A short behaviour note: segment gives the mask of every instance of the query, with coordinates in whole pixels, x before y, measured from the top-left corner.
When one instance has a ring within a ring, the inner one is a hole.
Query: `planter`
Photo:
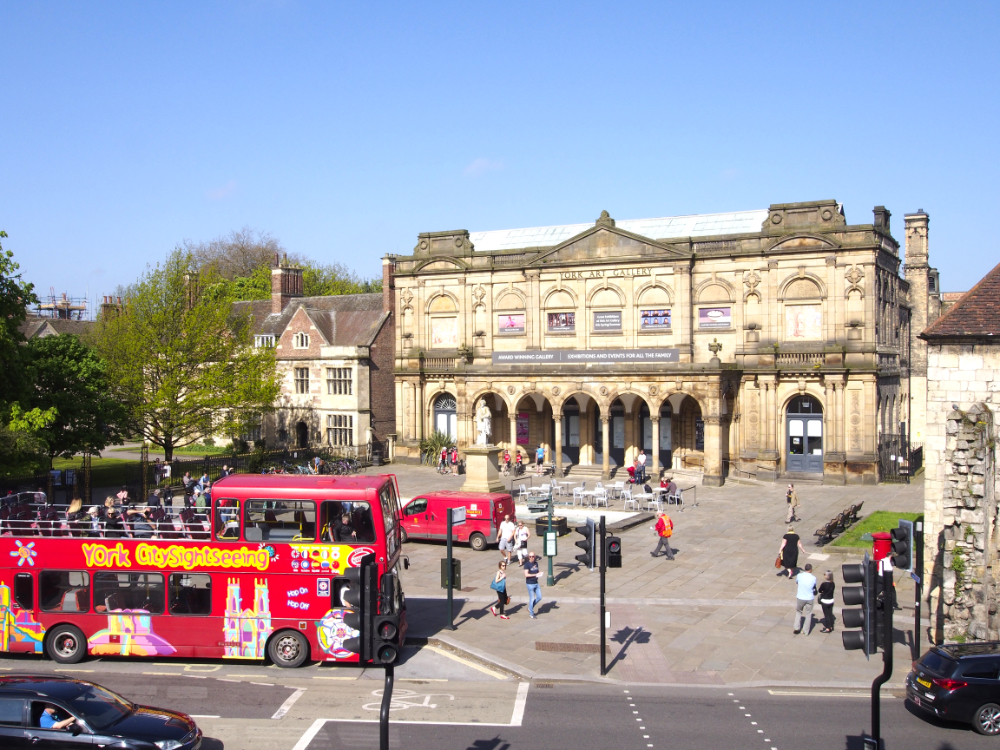
[[[554,515],[552,519],[552,527],[558,536],[563,536],[569,533],[566,517]],[[544,535],[548,529],[548,518],[546,514],[536,519],[535,532],[540,539],[544,539]]]

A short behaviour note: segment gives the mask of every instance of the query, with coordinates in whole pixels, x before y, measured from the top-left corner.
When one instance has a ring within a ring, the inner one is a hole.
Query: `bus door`
[[[35,576],[30,572],[19,572],[14,575],[13,589],[4,592],[0,588],[0,615],[8,620],[6,631],[6,644],[1,644],[8,653],[42,653],[44,633],[42,627],[36,620],[36,601]]]

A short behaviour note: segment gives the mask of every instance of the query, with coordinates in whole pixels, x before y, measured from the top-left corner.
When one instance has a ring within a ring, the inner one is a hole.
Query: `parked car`
[[[981,642],[977,643],[938,646],[931,649],[916,662],[906,679],[907,700],[924,712],[942,719],[971,724],[976,731],[985,735],[1000,735],[1000,642]]]
[[[455,527],[453,533],[453,541],[468,542],[476,552],[485,550],[489,544],[495,543],[499,525],[507,514],[512,522],[516,523],[514,500],[509,493],[479,493],[455,491],[440,491],[417,495],[401,509],[401,528],[404,543],[410,539],[434,539],[445,540],[447,536],[447,509],[455,507],[466,507],[466,523]]]
[[[202,732],[190,717],[182,713],[135,704],[105,688],[89,682],[52,676],[9,675],[0,677],[0,746],[6,750],[42,747],[57,748],[111,747],[132,750],[198,750],[202,742]]]

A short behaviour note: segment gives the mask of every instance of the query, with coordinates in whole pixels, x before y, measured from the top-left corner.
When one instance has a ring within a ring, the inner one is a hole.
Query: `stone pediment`
[[[629,258],[644,258],[689,259],[691,253],[679,251],[673,247],[643,236],[631,233],[611,225],[599,223],[546,252],[542,252],[530,265],[535,266],[585,261],[618,260]]]

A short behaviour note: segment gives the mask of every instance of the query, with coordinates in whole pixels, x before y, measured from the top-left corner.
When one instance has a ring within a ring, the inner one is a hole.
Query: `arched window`
[[[457,402],[455,397],[450,394],[445,393],[437,397],[434,403],[433,409],[434,415],[434,430],[441,432],[450,437],[452,441],[457,440]]]

